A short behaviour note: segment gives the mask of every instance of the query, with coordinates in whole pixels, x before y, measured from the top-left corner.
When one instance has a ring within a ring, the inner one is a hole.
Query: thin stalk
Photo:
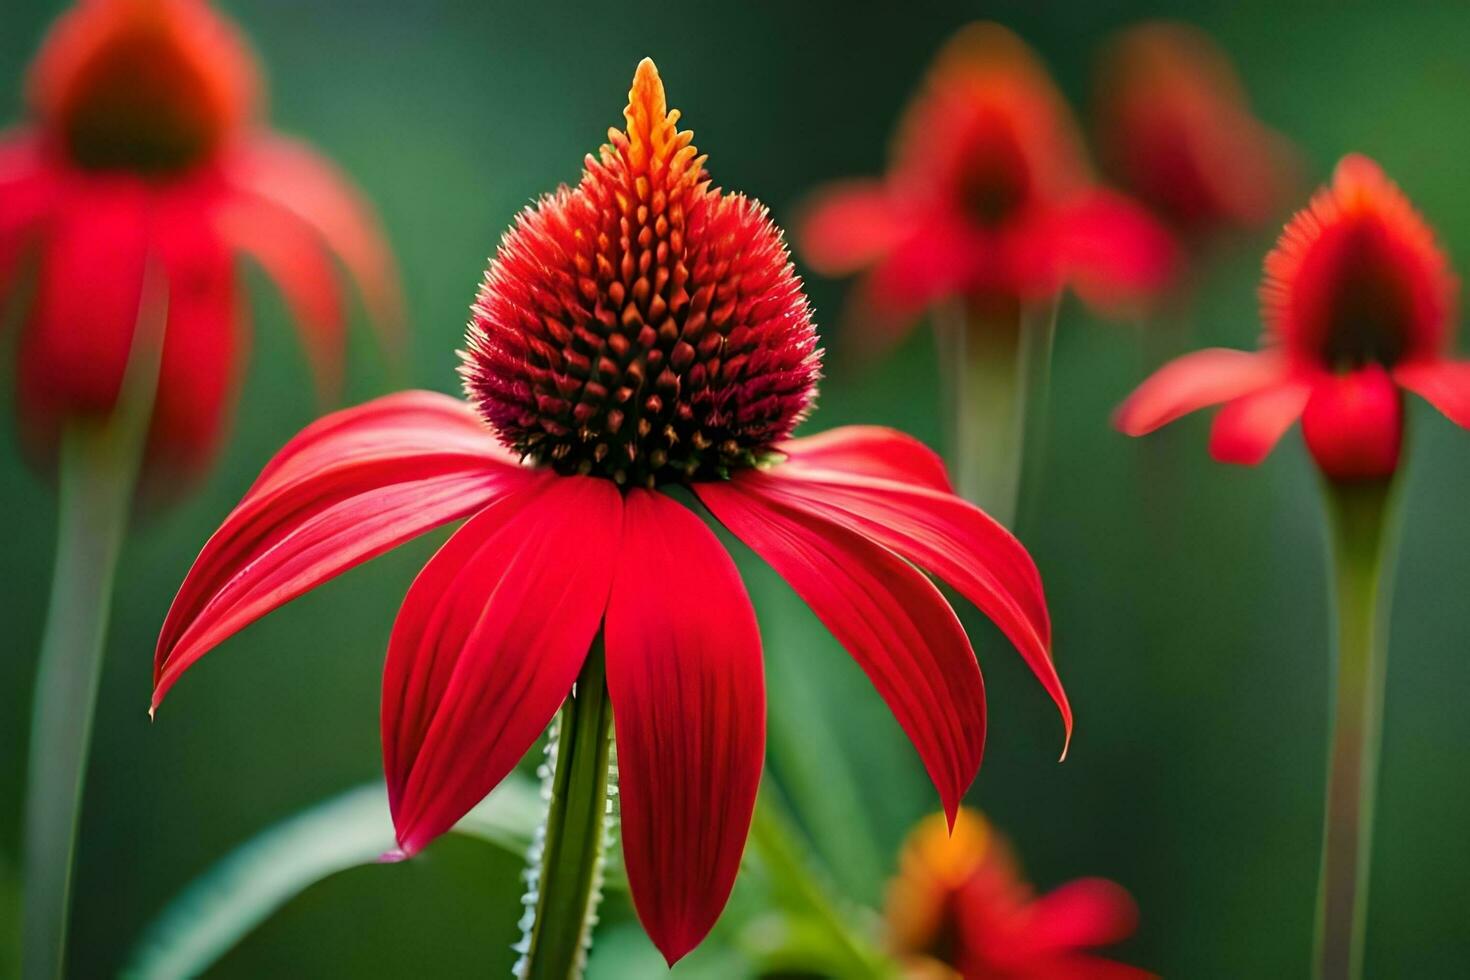
[[[1318,903],[1315,974],[1321,980],[1358,980],[1362,970],[1377,771],[1385,681],[1386,602],[1382,593],[1386,577],[1385,546],[1392,495],[1388,480],[1369,484],[1327,484],[1327,499],[1337,623],[1337,665]]]
[[[826,941],[820,946],[832,960],[822,965],[835,975],[861,980],[886,980],[897,974],[885,957],[856,932],[823,886],[812,873],[809,863],[810,846],[801,841],[779,798],[767,783],[760,792],[751,827],[750,842],[770,878],[779,900],[791,911],[796,912],[820,930]]]
[[[57,554],[38,662],[29,748],[23,855],[22,971],[27,980],[53,980],[63,975],[76,839],[115,570],[125,533],[151,410],[166,309],[161,280],[152,267],[146,273],[132,351],[114,411],[104,419],[72,422],[63,433],[59,462],[59,520]]]
[[[942,306],[935,314],[936,339],[944,382],[950,462],[958,493],[1013,529],[1022,492],[1034,493],[1043,455],[1052,350],[1054,342],[1058,301],[1054,298],[1022,307],[1014,323],[980,315],[963,302]]]
[[[1022,379],[1018,407],[1021,453],[1017,464],[1017,500],[1014,525],[1007,525],[1016,531],[1032,522],[1043,479],[1050,411],[1051,370],[1060,302],[1058,294],[1048,300],[1022,307],[1020,330],[1019,373]]]
[[[550,800],[540,850],[539,873],[532,876],[526,902],[535,904],[517,974],[527,980],[563,980],[582,976],[599,901],[610,817],[611,707],[606,688],[604,648],[600,636],[589,652],[573,692],[563,707],[554,734]]]

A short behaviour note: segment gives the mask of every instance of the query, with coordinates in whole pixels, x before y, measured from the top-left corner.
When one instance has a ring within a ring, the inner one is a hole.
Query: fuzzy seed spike
[[[503,441],[519,454],[568,474],[589,474],[641,486],[721,477],[763,455],[804,417],[813,402],[820,361],[810,310],[780,232],[758,202],[713,188],[691,132],[679,130],[655,64],[646,58],[636,69],[624,113],[625,129],[612,131],[575,188],[563,187],[523,213],[491,263],[472,314],[461,370],[468,395]]]

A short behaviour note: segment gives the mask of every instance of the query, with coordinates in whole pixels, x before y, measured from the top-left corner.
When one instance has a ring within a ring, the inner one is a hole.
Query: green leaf
[[[178,895],[146,929],[123,976],[145,980],[162,980],[198,976],[281,907],[310,886],[338,872],[373,863],[396,846],[383,785],[375,782],[349,791],[277,824],[224,857]],[[545,809],[533,780],[513,773],[455,827],[454,832],[473,836],[521,854],[528,845]]]

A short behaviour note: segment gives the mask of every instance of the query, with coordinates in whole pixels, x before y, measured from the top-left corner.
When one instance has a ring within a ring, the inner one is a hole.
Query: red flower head
[[[1386,478],[1397,468],[1403,428],[1402,388],[1416,392],[1461,426],[1470,426],[1470,363],[1451,360],[1457,283],[1426,222],[1372,160],[1353,154],[1340,161],[1332,181],[1288,225],[1266,262],[1261,294],[1266,333],[1264,349],[1257,353],[1218,349],[1199,351],[1168,364],[1140,387],[1118,411],[1117,425],[1129,435],[1142,435],[1199,408],[1226,402],[1215,421],[1210,444],[1212,454],[1221,461],[1253,465],[1263,460],[1298,416],[1309,448],[1325,475],[1344,481]]]
[[[1185,24],[1157,21],[1136,25],[1114,38],[1104,49],[1097,76],[1096,128],[1100,152],[1110,172],[1187,236],[1198,238],[1220,228],[1251,227],[1264,223],[1285,206],[1296,177],[1295,153],[1284,137],[1264,125],[1251,113],[1245,91],[1226,54],[1203,31]]]
[[[1169,236],[1133,203],[1095,184],[1068,108],[1032,52],[1008,30],[993,24],[977,24],[964,29],[941,53],[925,85],[901,124],[889,173],[881,180],[845,182],[818,194],[799,230],[802,253],[814,268],[826,274],[845,274],[871,265],[864,298],[874,313],[902,325],[937,300],[961,296],[984,309],[1009,309],[1018,302],[1043,298],[1070,284],[1089,301],[1106,308],[1137,304],[1165,286],[1173,266],[1173,247]]]
[[[1101,879],[1079,879],[1038,898],[1021,876],[1007,845],[979,813],[962,808],[951,830],[937,814],[917,826],[901,853],[898,872],[889,887],[886,916],[893,950],[904,962],[907,974],[916,978],[962,977],[988,980],[1142,980],[1151,974],[1092,955],[1089,950],[1128,939],[1136,927],[1137,912],[1131,897],[1119,886]]]
[[[397,304],[391,260],[365,207],[340,174],[305,148],[261,128],[256,121],[259,97],[255,63],[236,30],[202,0],[82,0],[58,20],[34,64],[28,89],[32,121],[0,136],[0,302],[15,292],[15,273],[35,253],[36,288],[20,352],[18,398],[27,443],[46,456],[67,420],[109,414],[117,399],[140,313],[145,266],[156,266],[166,284],[167,324],[147,451],[149,484],[165,490],[206,463],[226,418],[243,350],[237,322],[242,312],[233,254],[250,254],[278,282],[302,328],[319,382],[328,394],[338,386],[344,349],[343,310],[329,255],[340,255],[380,322],[396,322]]]
[[[778,231],[757,202],[712,186],[651,62],[643,61],[632,84],[624,131],[615,131],[574,188],[562,188],[525,211],[501,244],[474,307],[463,371],[471,404],[424,391],[398,394],[322,419],[285,446],[206,546],[176,598],[157,647],[155,705],[185,669],[231,633],[325,580],[431,527],[468,517],[411,586],[391,636],[384,679],[383,744],[391,807],[402,851],[411,855],[450,827],[506,775],[549,724],[601,632],[616,730],[624,852],[633,899],[650,935],[672,962],[699,942],[719,914],[735,878],[759,781],[764,743],[764,696],[757,620],[733,562],[704,522],[664,490],[680,485],[788,580],[867,672],[918,749],[951,816],[979,766],[984,730],[983,687],[973,652],[954,612],[921,567],[947,581],[999,624],[1056,700],[1070,729],[1070,713],[1050,658],[1050,628],[1041,583],[1031,559],[1010,533],[952,493],[938,457],[905,435],[868,426],[788,439],[812,401],[819,357],[809,311]]]

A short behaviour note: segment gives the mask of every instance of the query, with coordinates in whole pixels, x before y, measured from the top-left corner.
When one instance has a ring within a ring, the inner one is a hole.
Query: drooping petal
[[[1403,441],[1403,398],[1400,390],[1386,370],[1376,364],[1342,374],[1323,374],[1316,380],[1302,417],[1302,434],[1309,450],[1321,470],[1331,478],[1344,481],[1385,478],[1393,474],[1398,465]]]
[[[387,456],[410,455],[428,451],[487,459],[513,466],[517,461],[487,429],[475,412],[462,400],[437,392],[410,390],[383,396],[355,407],[326,415],[299,431],[264,467],[247,495],[254,495],[318,473],[325,467],[348,463],[370,463]]]
[[[621,534],[622,500],[611,481],[540,473],[535,483],[512,491],[467,522],[426,565],[407,594],[392,633],[384,675],[382,714],[383,749],[390,804],[400,848],[410,856],[449,828],[495,786],[537,740],[569,692],[604,616]]]
[[[324,399],[334,400],[341,392],[346,351],[346,327],[340,293],[322,238],[309,225],[286,208],[258,198],[239,197],[226,201],[217,215],[220,233],[231,246],[253,258],[279,287],[299,327],[320,394]]]
[[[274,133],[249,140],[230,159],[228,177],[234,187],[286,209],[314,228],[342,262],[364,300],[369,314],[391,348],[401,342],[402,311],[396,269],[375,215],[345,174],[305,145]]]
[[[1157,975],[1130,965],[1086,954],[1062,954],[1027,966],[1029,980],[1157,980]]]
[[[700,942],[718,918],[734,884],[751,819],[764,755],[765,703],[760,640],[754,611],[734,564],[714,534],[688,509],[656,491],[632,490],[626,498],[623,542],[606,614],[607,679],[616,725],[623,849],[632,898],[647,933],[671,965]]]
[[[1284,376],[1284,367],[1276,357],[1268,354],[1220,348],[1210,348],[1186,354],[1163,366],[1134,391],[1115,413],[1114,424],[1130,437],[1144,435],[1196,410],[1244,396],[1276,382]]]
[[[37,224],[51,210],[54,193],[54,182],[40,163],[37,138],[27,130],[0,132],[0,325],[4,324],[4,314],[11,299],[11,285],[22,255],[35,236]]]
[[[1289,428],[1301,415],[1311,391],[1310,385],[1303,381],[1288,381],[1241,397],[1226,404],[1218,413],[1212,426],[1210,441],[1210,454],[1218,461],[1243,465],[1256,465],[1264,460]]]
[[[1178,268],[1178,249],[1171,235],[1141,205],[1111,191],[1093,190],[1058,211],[1050,221],[1059,272],[1087,302],[1108,310],[1145,305],[1168,287]]]
[[[894,327],[919,314],[939,300],[962,295],[970,286],[977,263],[976,253],[984,237],[956,220],[932,218],[917,226],[888,252],[867,276],[863,285],[863,297],[872,307],[872,314]]]
[[[153,222],[147,188],[126,179],[99,179],[78,184],[65,195],[50,219],[37,266],[38,277],[32,311],[18,351],[17,394],[23,426],[32,446],[41,451],[54,444],[64,416],[110,413],[115,403],[132,348]]]
[[[1456,361],[1434,361],[1400,365],[1393,373],[1394,378],[1400,385],[1422,397],[1458,426],[1470,428],[1470,362]]]
[[[1110,945],[1127,939],[1137,929],[1138,915],[1136,904],[1124,888],[1106,879],[1090,878],[1072,881],[1035,900],[1029,908],[1030,926],[1027,930],[1028,939],[1037,949],[1072,950]]]
[[[495,498],[536,478],[534,473],[507,464],[488,431],[481,430],[482,451],[475,452],[464,435],[464,412],[448,408],[453,399],[427,393],[407,393],[327,416],[288,445],[206,543],[177,594],[161,632],[155,656],[154,708],[185,669],[231,634],[306,591],[426,530],[476,511]]]
[[[906,433],[880,426],[852,425],[778,443],[776,448],[787,457],[780,468],[790,472],[812,469],[850,473],[914,484],[945,493],[954,492],[940,454]]]
[[[806,207],[796,226],[799,253],[811,267],[824,275],[844,275],[873,263],[896,244],[907,232],[909,225],[882,182],[874,180],[853,180],[823,188]]]
[[[878,543],[949,583],[997,624],[1025,660],[1060,710],[1068,739],[1072,728],[1072,712],[1051,656],[1051,627],[1040,575],[1028,553],[1010,532],[975,506],[953,494],[876,477],[826,470],[779,466],[768,473],[747,473],[733,481],[764,497],[840,525]]]
[[[894,553],[834,520],[795,507],[770,491],[771,481],[738,480],[695,485],[699,498],[727,528],[768,562],[791,586],[863,668],[918,751],[951,819],[978,769],[983,749],[985,720],[983,683],[973,650],[953,610],[930,580]]]
[[[238,321],[241,302],[231,255],[190,201],[165,203],[158,218],[155,246],[167,287],[167,321],[145,457],[144,496],[153,500],[172,498],[189,479],[198,475],[212,458],[231,408],[246,339]]]

